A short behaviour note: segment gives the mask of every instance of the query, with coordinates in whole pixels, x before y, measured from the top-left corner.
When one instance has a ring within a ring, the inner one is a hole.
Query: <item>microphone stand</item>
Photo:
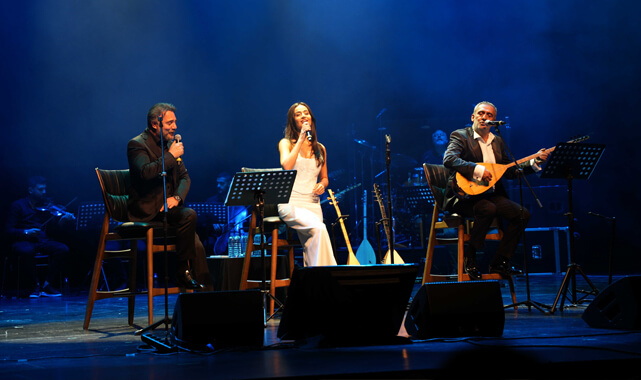
[[[531,312],[531,307],[535,308],[544,314],[550,315],[550,312],[544,310],[544,308],[551,309],[551,306],[546,305],[532,300],[531,298],[530,289],[528,263],[528,258],[526,248],[526,238],[525,227],[522,235],[523,257],[523,265],[526,281],[526,288],[527,300],[505,306],[506,309],[512,307],[518,308],[521,305],[527,306],[529,312]],[[543,207],[540,201],[525,176],[522,169],[518,165],[514,156],[509,148],[508,144],[504,142],[505,148],[510,158],[514,163],[517,173],[519,184],[520,221],[523,226],[524,221],[523,214],[524,214],[523,197],[523,187],[522,182],[524,180],[540,209]],[[503,139],[498,124],[494,125],[497,134]]]
[[[390,262],[393,266],[394,262],[394,257],[395,247],[394,243],[395,239],[394,221],[392,212],[391,193],[392,188],[391,185],[391,176],[390,172],[391,160],[391,149],[390,151],[391,135],[385,135],[386,149],[386,160],[387,182],[388,189],[387,193],[388,221],[390,228],[390,234],[388,243],[389,247],[390,255]]]
[[[168,289],[169,271],[167,247],[168,247],[168,226],[167,219],[168,209],[166,187],[166,173],[164,156],[164,151],[165,145],[162,127],[162,123],[164,114],[162,113],[158,115],[160,139],[162,170],[161,174],[163,185],[164,208],[163,211],[163,229],[164,251],[164,268],[165,272],[164,283],[164,291],[165,315],[163,319],[145,328],[135,332],[135,335],[141,335],[141,340],[146,343],[154,347],[160,352],[166,353],[175,351],[177,349],[169,342],[169,325],[172,321],[169,319],[168,302]],[[150,334],[143,334],[147,331],[155,329],[163,323],[165,326],[165,336],[162,341],[158,339]],[[154,289],[148,289],[149,293]]]

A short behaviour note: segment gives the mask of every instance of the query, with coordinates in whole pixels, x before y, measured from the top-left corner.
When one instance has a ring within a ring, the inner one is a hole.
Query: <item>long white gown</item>
[[[323,220],[319,196],[312,192],[322,166],[317,166],[315,158],[304,158],[299,155],[293,168],[297,173],[289,203],[278,205],[279,216],[287,225],[295,230],[304,248],[304,267],[337,265],[328,232]]]

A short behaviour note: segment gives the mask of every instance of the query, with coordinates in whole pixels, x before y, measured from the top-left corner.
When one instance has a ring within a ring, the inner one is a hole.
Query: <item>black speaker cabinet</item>
[[[502,336],[504,327],[505,318],[499,281],[467,281],[465,282],[443,282],[427,283],[421,287],[415,296],[406,316],[405,325],[406,330],[411,336],[423,339],[438,337],[450,337],[483,336],[497,337]]]
[[[630,330],[637,330],[641,329],[641,276],[627,276],[616,281],[599,293],[586,309],[582,316],[583,320],[591,327],[596,328],[600,328]]]
[[[294,271],[292,279],[278,331],[278,337],[284,340],[304,341],[308,344],[316,344],[320,346],[353,346],[377,344],[403,343],[398,335],[418,271],[418,265],[375,265],[371,266],[344,266],[300,268]]]
[[[257,289],[255,290],[210,292],[202,293],[187,293],[179,295],[176,302],[171,326],[170,337],[173,344],[185,348],[199,350],[205,349],[208,345],[214,349],[243,346],[252,347],[259,347],[263,346],[264,330],[264,315],[261,292]]]

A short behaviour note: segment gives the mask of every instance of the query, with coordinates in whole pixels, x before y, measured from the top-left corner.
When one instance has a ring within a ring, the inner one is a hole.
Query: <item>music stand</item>
[[[264,317],[266,314],[267,302],[266,297],[268,296],[277,301],[276,297],[269,292],[269,288],[266,287],[266,275],[265,256],[266,252],[264,230],[264,204],[281,204],[288,203],[290,197],[297,171],[295,170],[276,170],[272,171],[237,172],[232,180],[228,194],[225,203],[226,206],[244,206],[253,205],[258,208],[260,217],[261,255],[262,274],[261,291],[263,294],[263,307]]]
[[[402,187],[401,190],[405,199],[410,207],[419,210],[423,211],[432,207],[435,203],[434,196],[429,186],[425,185],[426,186],[414,186]]]
[[[577,179],[589,179],[602,155],[605,148],[605,144],[565,143],[558,143],[542,173],[540,178],[566,179],[568,183],[568,216],[570,244],[570,263],[551,310],[551,314],[555,312],[558,301],[562,300],[560,306],[562,312],[570,283],[571,283],[571,298],[569,298],[573,305],[580,303],[589,295],[597,295],[598,291],[576,261],[574,235],[574,220],[572,196],[572,180]],[[576,277],[577,270],[593,290],[589,291],[579,290],[586,295],[577,300]]]

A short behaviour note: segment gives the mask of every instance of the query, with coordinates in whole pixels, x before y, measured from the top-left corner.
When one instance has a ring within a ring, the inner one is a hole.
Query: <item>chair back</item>
[[[121,170],[106,170],[95,168],[100,183],[106,212],[112,219],[121,222],[128,222],[128,211],[127,207],[128,195],[128,189],[131,184],[129,169]]]
[[[423,166],[427,182],[434,196],[435,202],[439,209],[443,209],[444,196],[447,183],[449,175],[449,169],[445,168],[443,165],[439,165],[424,163]]]

